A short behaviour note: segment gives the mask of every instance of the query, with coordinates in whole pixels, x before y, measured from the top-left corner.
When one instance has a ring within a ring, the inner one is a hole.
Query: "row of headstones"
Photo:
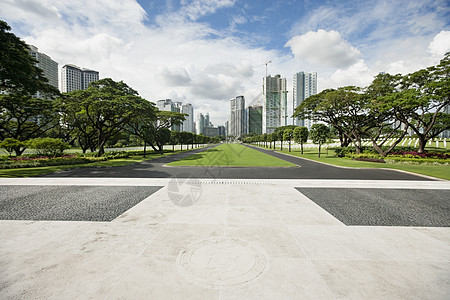
[[[419,142],[419,139],[415,138],[406,138],[398,145],[401,146],[410,146],[417,147]],[[427,145],[431,147],[435,142],[435,147],[438,148],[442,145],[441,147],[446,148],[447,146],[447,141],[448,140],[445,139],[441,140],[429,140]],[[391,139],[386,143],[386,147],[392,145],[395,141],[395,139]],[[361,144],[364,146],[371,146],[373,142],[369,141],[366,141]]]

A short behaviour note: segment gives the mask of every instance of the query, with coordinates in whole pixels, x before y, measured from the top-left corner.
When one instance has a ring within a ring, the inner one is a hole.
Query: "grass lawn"
[[[230,143],[226,143],[200,153],[192,155],[176,162],[169,163],[170,166],[229,166],[252,167],[293,167],[296,165],[260,152],[249,148],[240,144]]]
[[[316,161],[344,167],[365,168],[379,168],[396,169],[443,179],[450,180],[450,166],[428,165],[389,164],[385,163],[381,163],[358,161],[347,158],[334,157],[334,150],[329,150],[327,156],[326,150],[322,149],[320,158],[318,158],[318,149],[311,149],[305,150],[303,156],[300,151],[290,152],[286,150],[280,151],[278,147],[277,151],[309,159]]]
[[[0,178],[17,177],[29,177],[43,175],[66,169],[71,169],[81,167],[107,167],[122,166],[140,162],[174,154],[182,151],[176,151],[174,152],[167,152],[162,155],[155,153],[147,153],[146,157],[140,156],[131,156],[128,158],[124,158],[105,161],[84,164],[72,165],[49,166],[43,167],[26,168],[6,169],[0,169]]]

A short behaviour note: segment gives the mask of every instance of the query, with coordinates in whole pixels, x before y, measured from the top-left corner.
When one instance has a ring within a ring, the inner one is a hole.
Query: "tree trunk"
[[[301,153],[303,156],[303,142],[301,142]]]
[[[419,144],[418,153],[424,153],[427,141],[424,136],[420,135],[418,135],[419,140]]]
[[[318,156],[320,159],[321,149],[321,145],[319,142],[319,151]]]
[[[289,140],[289,152],[291,152],[291,142]]]
[[[145,139],[144,141],[144,149],[143,156],[145,159],[146,155],[146,147],[147,145]]]
[[[280,151],[284,150],[283,149],[283,141],[281,141],[280,144]]]

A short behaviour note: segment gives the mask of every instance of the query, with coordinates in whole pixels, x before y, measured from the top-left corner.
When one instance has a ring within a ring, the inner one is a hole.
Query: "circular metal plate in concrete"
[[[177,258],[177,267],[181,274],[188,280],[200,285],[212,288],[222,288],[240,285],[250,281],[260,276],[265,269],[267,264],[266,255],[259,249],[245,241],[237,239],[211,239],[193,243],[184,250],[180,252]]]

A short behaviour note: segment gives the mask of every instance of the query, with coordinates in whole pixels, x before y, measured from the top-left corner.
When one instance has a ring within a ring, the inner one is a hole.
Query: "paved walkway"
[[[448,204],[450,185],[449,181],[427,181],[423,180],[401,181],[384,180],[382,186],[378,180],[344,180],[182,179],[120,178],[30,178],[26,179],[0,179],[0,187],[9,193],[0,195],[1,211],[7,211],[21,200],[24,211],[32,202],[53,203],[44,207],[53,213],[41,215],[41,221],[26,220],[30,215],[20,213],[11,220],[0,220],[0,299],[301,299],[447,299],[450,294],[450,227],[414,227],[390,226],[392,214],[379,214],[387,226],[347,226],[333,208],[324,209],[301,191],[313,191],[321,188],[357,190],[363,188],[369,191],[392,190],[392,196],[413,191],[435,193],[440,201],[429,204],[426,199],[413,210],[420,215],[430,209],[444,210],[442,224],[448,224]],[[138,187],[149,187],[140,191],[142,200],[129,208],[119,204],[110,215],[112,222],[102,221],[95,208],[109,206],[102,201],[108,188],[123,187],[122,197],[128,199]],[[70,198],[81,198],[84,194],[83,213],[78,221],[65,221],[63,212],[76,209],[79,205],[71,203]],[[54,190],[50,198],[39,192],[40,188]],[[408,217],[409,211],[400,209],[397,217]],[[49,216],[59,216],[62,221],[44,220]],[[336,200],[345,200],[343,194],[336,193]],[[20,195],[13,193],[15,185]],[[340,206],[352,205],[343,201]]]

